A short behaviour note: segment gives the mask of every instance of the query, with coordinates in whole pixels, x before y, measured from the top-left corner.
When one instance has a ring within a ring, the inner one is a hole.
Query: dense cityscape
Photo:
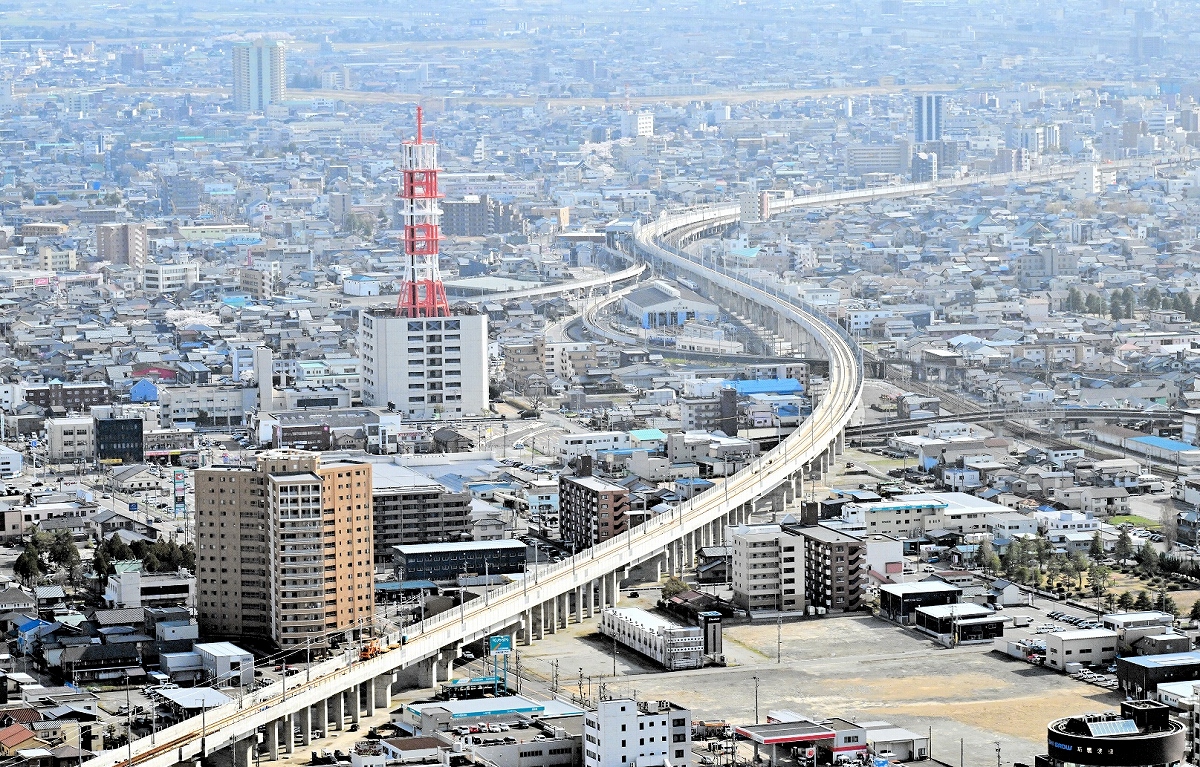
[[[928,764],[939,767],[1171,767],[1200,764],[1200,67],[1200,5],[1179,0],[747,2],[380,2],[35,4],[0,3],[0,631],[0,767],[250,767],[254,765],[557,767]]]

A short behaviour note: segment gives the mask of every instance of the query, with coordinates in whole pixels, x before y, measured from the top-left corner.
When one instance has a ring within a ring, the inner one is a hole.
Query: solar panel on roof
[[[1138,728],[1136,722],[1126,719],[1112,720],[1089,722],[1087,724],[1092,736],[1097,737],[1103,737],[1136,734],[1138,733]]]

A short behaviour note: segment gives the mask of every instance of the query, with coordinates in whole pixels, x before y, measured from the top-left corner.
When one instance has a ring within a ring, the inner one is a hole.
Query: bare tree
[[[1161,515],[1162,525],[1160,532],[1164,539],[1165,545],[1167,551],[1172,551],[1177,543],[1179,534],[1178,521],[1178,515],[1171,504],[1165,504]]]

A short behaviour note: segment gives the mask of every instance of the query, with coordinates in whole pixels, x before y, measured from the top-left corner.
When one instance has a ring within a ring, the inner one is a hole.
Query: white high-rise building
[[[654,135],[654,114],[649,111],[627,111],[622,114],[621,131],[622,138],[628,138],[648,136]]]
[[[586,712],[584,718],[584,767],[682,767],[691,764],[691,715],[688,709],[666,701],[639,702],[631,698],[618,698],[600,701],[595,709]]]
[[[383,407],[389,404],[412,420],[455,417],[486,412],[489,401],[489,383],[487,349],[487,316],[482,314],[424,318],[396,316],[395,310],[389,307],[362,311],[360,316],[359,345],[363,401],[365,405]]]
[[[236,43],[232,49],[231,56],[233,72],[233,104],[236,111],[261,112],[271,105],[281,104],[286,98],[286,50],[280,41],[262,38],[249,42]]]

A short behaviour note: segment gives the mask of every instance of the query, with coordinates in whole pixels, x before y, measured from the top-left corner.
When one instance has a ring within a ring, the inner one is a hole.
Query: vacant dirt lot
[[[724,638],[729,667],[670,673],[659,672],[649,661],[618,648],[616,676],[614,680],[611,643],[595,635],[594,622],[576,626],[522,650],[522,665],[548,681],[558,660],[560,685],[574,694],[582,668],[584,685],[606,683],[610,692],[671,700],[690,706],[697,717],[752,724],[755,717],[755,676],[757,680],[760,722],[775,708],[815,717],[841,716],[860,721],[886,721],[922,734],[933,734],[933,756],[957,765],[961,738],[969,767],[995,766],[995,742],[1001,742],[1003,764],[1032,763],[1033,755],[1044,752],[1046,723],[1058,717],[1113,708],[1120,702],[1115,694],[990,652],[990,646],[970,646],[949,650],[937,647],[920,635],[871,617],[857,616],[796,621],[777,626],[774,622],[726,627]],[[781,662],[777,662],[777,646],[781,639]]]

